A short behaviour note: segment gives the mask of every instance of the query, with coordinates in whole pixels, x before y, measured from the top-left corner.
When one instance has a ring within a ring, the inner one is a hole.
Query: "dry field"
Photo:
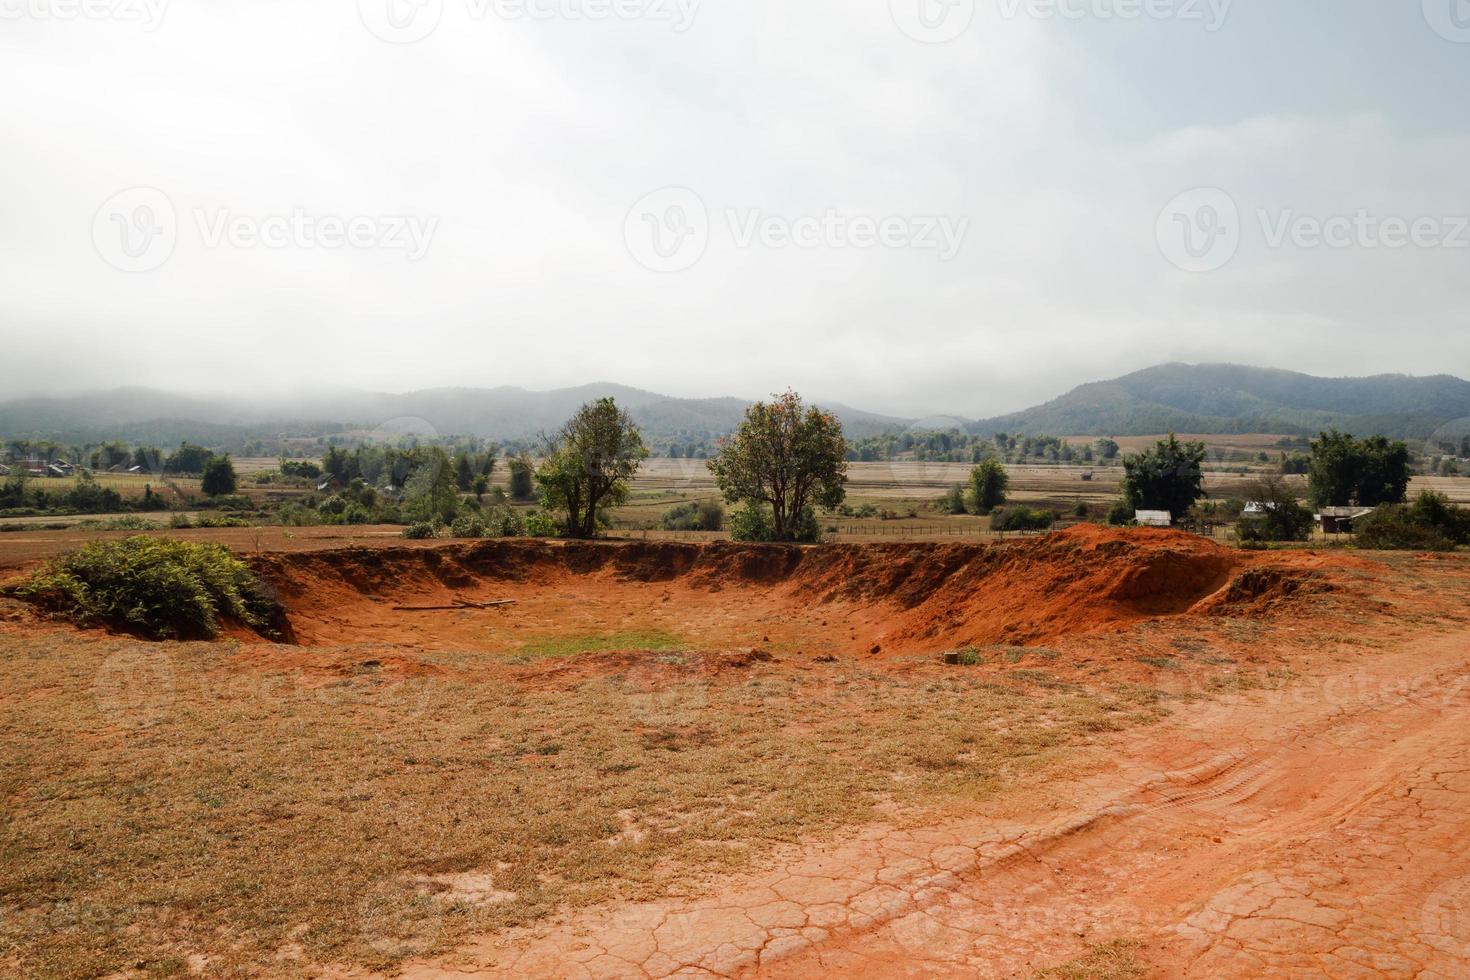
[[[663,542],[414,544],[390,540],[382,529],[313,529],[251,542],[244,530],[189,532],[236,545],[283,597],[295,642],[269,644],[240,627],[214,643],[155,643],[48,622],[18,603],[0,599],[0,794],[0,974],[20,976],[603,977],[1464,975],[1470,968],[1470,730],[1462,724],[1470,686],[1470,564],[1462,557],[1295,552],[1244,555],[1183,534],[1086,528],[1005,544],[906,544],[796,548]],[[0,536],[0,580],[67,542]],[[516,601],[489,609],[404,609],[448,605],[456,598]]]

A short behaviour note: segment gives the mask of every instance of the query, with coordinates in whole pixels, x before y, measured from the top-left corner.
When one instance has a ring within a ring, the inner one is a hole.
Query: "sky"
[[[538,390],[608,380],[679,396],[760,396],[792,387],[813,398],[892,414],[991,416],[1053,398],[1076,385],[1167,361],[1234,361],[1328,375],[1470,373],[1470,0],[336,0],[0,0],[0,396],[140,385],[193,393],[516,385]]]

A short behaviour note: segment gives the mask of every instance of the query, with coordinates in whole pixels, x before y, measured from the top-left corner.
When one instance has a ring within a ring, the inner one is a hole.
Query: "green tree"
[[[1250,491],[1250,498],[1264,507],[1261,514],[1241,522],[1238,531],[1240,539],[1250,541],[1300,541],[1309,538],[1315,518],[1311,510],[1301,506],[1295,492],[1279,475],[1267,474]]]
[[[468,455],[462,453],[457,457],[455,478],[456,488],[463,493],[470,493],[474,486],[474,471]]]
[[[989,514],[996,508],[1004,504],[1009,486],[1009,476],[1003,465],[994,458],[986,460],[972,470],[970,477],[969,492],[969,503],[976,513],[984,515]]]
[[[211,457],[203,466],[202,481],[203,492],[211,497],[233,494],[238,486],[237,476],[229,454]]]
[[[770,507],[771,537],[780,541],[799,540],[817,525],[810,511],[811,506],[837,507],[845,498],[847,444],[836,416],[815,407],[805,408],[799,395],[790,390],[769,403],[758,402],[749,408],[736,434],[721,443],[720,451],[707,465],[728,503],[745,503],[749,512],[766,505]]]
[[[408,476],[403,488],[402,503],[402,514],[411,523],[431,523],[436,521],[445,524],[452,522],[458,511],[459,499],[454,486],[452,465],[444,452],[436,448],[425,451],[418,464]]]
[[[528,456],[521,454],[509,460],[509,482],[510,494],[513,499],[519,501],[527,501],[535,498],[534,478],[535,466]]]
[[[1374,436],[1363,440],[1332,430],[1320,434],[1319,438],[1311,443],[1311,457],[1308,468],[1310,498],[1315,506],[1348,506],[1374,507],[1384,503],[1401,503],[1405,501],[1411,476],[1409,450],[1404,442],[1391,442],[1384,436]]]
[[[169,456],[163,467],[166,473],[199,474],[203,472],[206,465],[213,457],[213,452],[201,446],[186,443],[181,444],[180,448]]]
[[[1167,510],[1176,521],[1184,517],[1197,500],[1203,496],[1203,464],[1206,457],[1205,445],[1201,442],[1180,442],[1172,432],[1166,440],[1160,440],[1153,449],[1124,457],[1125,476],[1122,487],[1125,501],[1132,510]]]
[[[632,418],[608,397],[584,406],[563,426],[535,474],[545,508],[566,512],[565,534],[574,538],[595,537],[599,512],[606,506],[626,500],[628,482],[636,473],[648,451]]]
[[[941,506],[943,512],[952,515],[961,515],[967,513],[966,496],[965,487],[956,485],[944,496]]]
[[[1106,460],[1111,460],[1118,457],[1120,450],[1120,446],[1116,441],[1110,438],[1100,438],[1094,443],[1094,447],[1099,458]]]

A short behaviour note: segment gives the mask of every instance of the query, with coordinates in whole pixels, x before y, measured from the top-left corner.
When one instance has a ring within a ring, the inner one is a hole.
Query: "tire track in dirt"
[[[633,905],[572,916],[540,928],[495,936],[442,961],[406,965],[405,977],[607,977],[1022,976],[1082,954],[1090,943],[1128,937],[1142,941],[1140,956],[1160,976],[1241,977],[1269,975],[1450,977],[1470,975],[1470,854],[1464,844],[1470,824],[1470,703],[1464,695],[1470,637],[1460,636],[1380,656],[1368,665],[1374,683],[1353,685],[1347,696],[1320,679],[1288,692],[1259,692],[1193,708],[1147,734],[1146,743],[1120,743],[1112,770],[1067,787],[1066,815],[964,820],[927,828],[866,827],[844,842],[798,854],[764,874],[731,880],[713,897]]]

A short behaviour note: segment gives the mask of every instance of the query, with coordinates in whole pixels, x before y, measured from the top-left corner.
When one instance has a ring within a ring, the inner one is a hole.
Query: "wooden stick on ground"
[[[409,606],[396,606],[392,607],[394,611],[416,612],[431,611],[455,611],[475,609],[487,609],[504,607],[517,604],[517,600],[509,599],[484,602],[477,602],[456,598],[453,605]]]

